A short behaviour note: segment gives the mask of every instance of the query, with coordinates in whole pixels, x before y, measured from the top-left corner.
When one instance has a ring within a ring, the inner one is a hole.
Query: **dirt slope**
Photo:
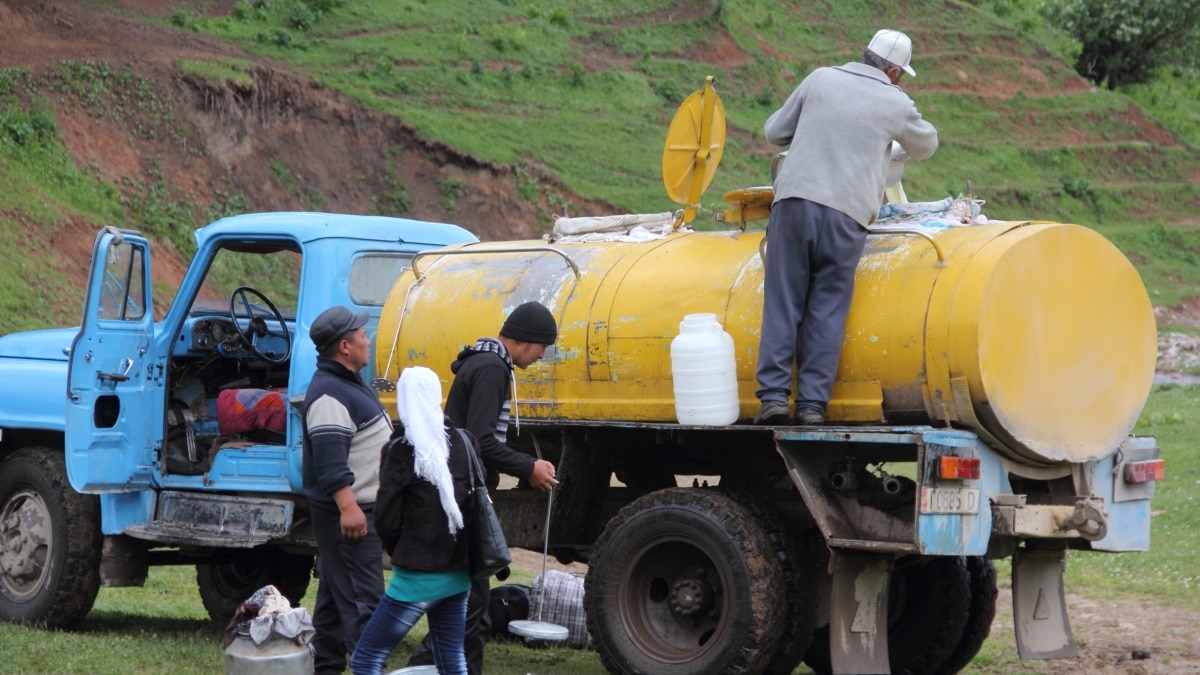
[[[76,95],[42,90],[54,102],[61,139],[79,166],[92,166],[102,179],[115,184],[151,184],[160,179],[173,196],[205,208],[230,195],[246,195],[249,211],[301,210],[398,215],[425,220],[463,223],[484,240],[540,237],[552,212],[545,195],[551,190],[586,208],[605,211],[606,205],[583,200],[545,176],[537,177],[542,188],[536,202],[519,197],[516,177],[510,169],[484,163],[448,147],[422,139],[400,120],[379,114],[292,73],[280,64],[258,59],[220,41],[62,0],[0,0],[0,64],[52,76],[62,62],[95,62],[126,70],[148,82],[156,102],[170,108],[170,120],[154,119],[142,113],[102,114],[86,110]],[[64,254],[61,271],[82,289],[94,226],[67,220],[51,236]],[[217,56],[256,62],[248,84],[215,83],[177,69],[179,59],[209,60]],[[173,10],[168,0],[119,0],[112,5],[132,16],[168,17]],[[179,264],[157,265],[161,283],[176,284],[183,268]],[[448,181],[461,183],[461,196],[447,200],[441,187]],[[206,5],[212,14],[226,14],[234,3],[224,0]]]

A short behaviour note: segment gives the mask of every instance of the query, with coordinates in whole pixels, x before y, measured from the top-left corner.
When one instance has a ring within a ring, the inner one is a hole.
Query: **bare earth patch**
[[[1095,600],[1068,592],[1068,611],[1079,653],[1078,658],[1022,662],[1018,672],[1057,675],[1093,674],[1104,675],[1183,675],[1200,673],[1200,639],[1195,630],[1200,623],[1200,612],[1162,607],[1156,604],[1126,601]],[[1015,653],[1016,647],[1012,626],[1011,590],[1004,586],[998,595],[996,619],[993,623],[989,639],[1001,642]]]

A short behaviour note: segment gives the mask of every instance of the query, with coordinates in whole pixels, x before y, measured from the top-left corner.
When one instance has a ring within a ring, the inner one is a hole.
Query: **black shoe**
[[[797,425],[806,426],[815,426],[824,424],[824,416],[822,412],[818,410],[809,408],[805,408],[797,411],[796,419],[795,421]]]
[[[752,424],[763,426],[774,426],[787,424],[788,418],[788,407],[786,403],[773,401],[764,401],[761,406],[760,410]]]

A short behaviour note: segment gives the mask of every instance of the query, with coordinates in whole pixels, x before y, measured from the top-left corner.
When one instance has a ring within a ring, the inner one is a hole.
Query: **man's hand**
[[[529,478],[529,482],[531,486],[541,491],[548,491],[558,482],[555,480],[556,470],[553,464],[547,460],[537,460],[534,464],[532,473]]]
[[[352,508],[341,511],[341,528],[343,537],[349,541],[358,541],[363,539],[367,536],[368,530],[366,515],[356,503]]]
[[[361,508],[356,502],[350,486],[345,486],[334,493],[333,497],[339,508],[341,516],[340,521],[342,536],[349,541],[358,541],[363,539],[367,536],[368,530],[367,518]]]

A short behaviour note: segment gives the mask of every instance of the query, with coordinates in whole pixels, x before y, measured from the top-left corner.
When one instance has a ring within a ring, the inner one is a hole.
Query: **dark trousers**
[[[490,635],[491,623],[488,607],[490,596],[490,577],[479,580],[474,580],[468,597],[464,645],[469,675],[483,675],[483,665],[484,649]],[[427,635],[410,657],[407,666],[434,665],[434,657],[432,649],[431,636]]]
[[[756,395],[761,401],[787,402],[791,391],[793,362],[797,363],[796,409],[814,409],[824,412],[831,396],[853,292],[856,270],[866,242],[867,230],[841,211],[802,199],[783,199],[773,205],[769,221],[764,276],[764,295],[757,375],[759,386]]]
[[[360,505],[367,519],[368,533],[365,539],[352,543],[342,537],[340,512],[335,503],[309,500],[314,533],[317,542],[319,580],[313,618],[315,633],[312,643],[314,650],[314,669],[317,674],[344,672],[348,657],[366,626],[384,590],[382,569],[383,547],[374,527],[374,504]]]

